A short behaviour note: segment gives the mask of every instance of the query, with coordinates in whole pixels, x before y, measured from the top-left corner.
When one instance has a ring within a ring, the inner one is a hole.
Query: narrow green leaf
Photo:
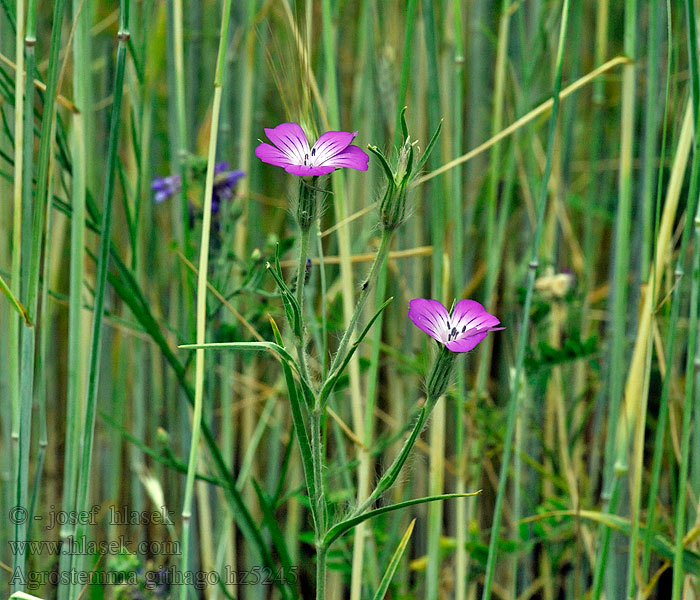
[[[382,600],[387,592],[391,581],[398,567],[400,561],[404,553],[411,536],[415,523],[416,519],[413,519],[409,525],[390,561],[380,583],[379,587],[374,595],[373,600]]]
[[[351,529],[365,521],[385,513],[401,509],[413,505],[456,498],[462,498],[475,496],[481,493],[481,489],[477,492],[456,494],[444,494],[413,499],[394,504],[381,507],[364,513],[355,517],[342,521],[331,528],[326,535],[323,542],[325,547],[329,548],[332,543]]]
[[[306,399],[313,397],[313,392],[308,383],[301,377],[300,370],[297,363],[293,357],[287,352],[285,348],[275,343],[262,341],[264,342],[232,342],[216,343],[194,344],[188,344],[177,346],[182,349],[189,349],[193,350],[200,349],[225,349],[230,348],[236,350],[249,350],[260,351],[269,350],[276,354],[281,358],[283,363],[286,362],[293,366],[299,377],[302,388],[302,391]]]
[[[632,531],[632,526],[629,519],[613,514],[587,510],[580,511],[570,510],[562,510],[549,512],[526,518],[520,523],[526,523],[559,516],[569,516],[573,518],[583,518],[598,522],[609,529],[617,531],[629,537]],[[669,561],[673,561],[675,552],[674,543],[657,532],[651,532],[650,545],[660,556]],[[700,576],[700,554],[684,547],[682,555],[683,567],[686,572],[695,576]],[[647,532],[647,525],[639,523],[639,529],[640,537]]]
[[[0,290],[10,301],[14,307],[24,320],[26,325],[31,327],[32,323],[30,319],[27,311],[25,308],[12,292],[9,287],[0,275]]]
[[[286,572],[291,572],[293,566],[285,538],[284,534],[280,528],[267,494],[261,487],[257,480],[253,477],[251,480],[257,496],[259,504],[263,514],[263,522],[270,534],[273,544],[279,555],[280,561]],[[290,587],[294,598],[299,598],[298,588],[292,585]]]
[[[274,279],[280,290],[287,318],[297,338],[301,339],[302,335],[302,328],[301,309],[297,299],[286,284],[282,276],[279,264],[279,244],[275,258],[275,268],[267,262],[266,267]]]
[[[301,453],[304,472],[309,498],[314,498],[316,491],[316,482],[314,476],[312,452],[303,414],[302,406],[299,400],[296,383],[289,365],[283,362],[282,364],[289,395],[290,404],[295,430]],[[270,318],[273,333],[276,339],[281,343],[281,336],[278,327],[272,318]],[[310,502],[313,518],[317,518],[314,503]]]

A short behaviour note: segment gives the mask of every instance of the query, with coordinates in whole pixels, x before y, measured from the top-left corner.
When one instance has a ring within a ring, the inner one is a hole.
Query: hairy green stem
[[[310,383],[311,381],[309,376],[308,363],[305,347],[304,320],[303,310],[304,302],[304,295],[306,267],[310,229],[300,231],[300,243],[295,295],[299,306],[300,314],[302,321],[301,339],[298,340],[297,349],[301,372],[302,376]]]
[[[394,484],[402,468],[414,446],[428,419],[438,399],[429,397],[419,413],[418,417],[410,434],[402,446],[401,450],[385,473],[380,479],[377,485],[368,498],[359,505],[351,514],[348,518],[350,519],[360,515],[363,513]]]
[[[316,594],[317,600],[325,600],[325,589],[326,571],[325,550],[323,546],[323,540],[327,531],[327,508],[323,478],[324,454],[322,432],[323,410],[317,399],[312,415],[311,432],[311,442],[315,489],[315,496],[309,499],[314,503],[317,518],[316,522],[315,541],[317,552]]]
[[[325,590],[326,584],[326,571],[327,569],[326,564],[327,552],[324,548],[317,546],[316,561],[316,600],[326,600]]]
[[[363,513],[383,494],[393,485],[435,406],[440,398],[444,393],[451,378],[457,356],[443,345],[441,345],[427,378],[427,395],[425,403],[421,409],[415,424],[409,436],[404,443],[402,448],[390,466],[381,477],[371,494],[352,513],[348,518],[351,519]]]
[[[331,364],[329,372],[332,376],[336,369],[342,362],[347,352],[347,347],[365,303],[369,295],[371,285],[375,278],[381,266],[388,255],[392,237],[392,232],[384,231],[381,238],[380,245],[376,254],[368,275],[362,285],[362,289],[348,326],[342,338],[337,351]]]

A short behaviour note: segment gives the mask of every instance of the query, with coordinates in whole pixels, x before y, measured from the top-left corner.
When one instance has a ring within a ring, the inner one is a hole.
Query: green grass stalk
[[[691,235],[691,228],[695,227],[695,244],[690,265],[691,281],[691,288],[688,325],[688,345],[687,349],[685,389],[681,435],[681,457],[679,466],[678,495],[675,510],[675,519],[674,526],[675,536],[673,566],[672,600],[680,600],[685,576],[683,564],[684,539],[686,526],[687,486],[690,457],[690,439],[694,406],[697,402],[693,397],[696,353],[700,280],[700,210],[696,213],[700,188],[700,118],[700,66],[697,54],[698,44],[694,1],[688,0],[686,4],[686,12],[692,99],[694,122],[694,151],[685,222],[676,273],[680,287],[685,271],[686,251]]]
[[[689,212],[686,216],[687,223],[694,223],[695,241],[692,256],[691,271],[689,316],[685,387],[681,440],[681,458],[679,466],[678,495],[675,511],[675,521],[674,525],[675,535],[673,566],[672,600],[680,600],[686,573],[683,563],[684,543],[686,525],[687,489],[690,453],[690,440],[694,410],[694,384],[698,365],[697,346],[698,312],[700,293],[700,210],[691,221]],[[697,202],[697,183],[696,185],[696,196],[689,196],[688,210]],[[696,120],[696,131],[700,122]],[[696,152],[700,150],[700,146],[696,145]],[[684,262],[684,255],[678,260]]]
[[[322,25],[321,42],[323,50],[325,71],[325,94],[330,128],[340,129],[340,107],[338,95],[336,53],[336,29],[334,25],[333,12],[330,0],[321,0],[321,21]],[[351,249],[349,227],[341,227],[338,231],[338,250],[340,258],[340,271],[343,305],[343,318],[348,326],[341,342],[347,344],[360,312],[355,306],[355,293],[353,282],[352,266],[350,261]],[[353,360],[348,367],[350,382],[351,406],[353,426],[356,431],[361,431],[364,422],[363,405],[360,388],[360,375],[357,361]],[[363,535],[357,535],[353,553],[353,562],[350,600],[359,600],[361,591],[362,569],[364,550]],[[334,210],[336,222],[344,220],[348,215],[347,199],[345,189],[345,175],[338,171],[332,175],[334,198]],[[360,452],[360,473],[368,473],[369,456],[364,452]],[[339,349],[329,371],[333,373],[333,365],[341,354]]]
[[[89,366],[83,417],[83,426],[75,507],[79,511],[88,509],[90,490],[90,476],[100,374],[100,357],[102,349],[103,319],[107,275],[109,268],[114,191],[117,168],[119,139],[127,47],[130,0],[121,0],[114,88],[107,155],[107,164],[103,194],[103,207],[94,296],[94,303],[89,354]],[[74,538],[79,541],[85,534],[85,525],[79,523],[75,528]],[[77,581],[70,584],[70,597],[77,595],[79,587]],[[80,557],[72,555],[70,564],[73,569]]]
[[[445,272],[445,253],[447,232],[446,203],[449,196],[447,186],[450,179],[442,178],[440,182],[433,182],[422,189],[424,197],[431,198],[431,241],[433,245],[431,283],[431,297],[443,302],[446,289],[444,284]],[[426,53],[427,84],[425,92],[427,103],[427,113],[429,129],[441,121],[441,100],[439,59],[438,28],[436,20],[437,5],[432,0],[422,1],[422,12]],[[440,553],[439,544],[442,531],[442,502],[435,502],[428,507],[428,562],[426,566],[426,581],[425,588],[427,600],[436,600],[439,592]],[[441,452],[437,449],[430,454],[430,467],[432,475],[429,483],[430,495],[442,494],[443,476],[434,472],[445,468],[440,456]],[[435,413],[432,423],[431,440],[444,437],[446,411],[440,410]],[[442,144],[444,140],[439,140],[428,162],[436,165],[442,162]]]
[[[61,27],[65,0],[55,0],[47,82],[47,91],[41,128],[36,195],[32,198],[31,154],[33,149],[33,122],[31,108],[26,113],[24,139],[25,146],[23,194],[21,287],[25,293],[20,296],[31,320],[35,323],[39,296],[39,276],[45,213],[47,204],[47,191],[50,153],[52,146],[51,134],[58,75],[58,53],[61,40]],[[15,482],[16,506],[28,507],[27,502],[32,411],[34,396],[34,370],[37,329],[24,327],[21,332],[20,377],[20,408],[17,468]],[[36,2],[32,2],[28,7],[25,43],[33,47],[35,42]],[[27,557],[22,553],[16,553],[13,557],[13,572],[24,572]],[[18,522],[15,526],[15,541],[26,540],[27,524]],[[33,78],[28,76],[25,101],[28,108],[33,106]],[[33,72],[33,51],[26,61],[28,73]],[[23,581],[14,581],[12,591],[22,591],[24,587]],[[31,236],[26,235],[27,226],[31,221]]]
[[[564,49],[566,44],[566,38],[569,7],[569,0],[564,0],[562,12],[556,62],[556,67],[553,91],[553,103],[548,132],[546,161],[537,206],[537,220],[532,249],[533,257],[529,264],[529,268],[522,322],[518,340],[513,387],[510,394],[504,443],[499,481],[493,517],[482,600],[490,600],[496,563],[496,548],[499,535],[514,433],[516,416],[518,411],[519,383],[522,372],[527,344],[530,316],[536,271],[538,266],[539,249],[548,194],[548,184],[551,173],[557,121],[559,110],[559,94],[561,87]]]
[[[183,0],[173,0],[173,51],[176,98],[177,139],[178,141],[176,162],[178,171],[181,177],[181,187],[180,198],[182,215],[183,251],[186,257],[190,260],[192,251],[191,244],[191,234],[189,224],[187,190],[187,160],[189,153],[185,85],[183,14]]]
[[[80,410],[84,389],[85,354],[83,340],[83,311],[82,302],[85,250],[85,206],[87,179],[87,158],[84,114],[88,112],[87,90],[90,83],[90,63],[86,54],[86,44],[89,33],[89,11],[81,10],[82,0],[72,0],[73,18],[78,19],[73,38],[73,62],[74,66],[73,89],[73,100],[79,112],[72,115],[73,128],[71,137],[72,165],[71,226],[68,325],[68,370],[66,400],[66,437],[63,474],[62,510],[69,512],[75,510],[80,445],[83,434],[83,417]],[[59,573],[64,573],[69,567],[72,558],[68,553],[61,553],[59,560]],[[67,523],[61,527],[60,536],[64,543],[73,532],[73,527]],[[66,600],[70,586],[59,586],[57,592],[59,600]]]
[[[216,67],[211,127],[209,141],[207,169],[204,190],[204,213],[201,238],[197,285],[196,344],[203,344],[206,338],[207,296],[207,285],[212,199],[219,119],[222,94],[223,74],[231,8],[231,0],[226,0],[223,4],[220,36]],[[192,425],[191,441],[182,514],[183,527],[182,534],[182,573],[187,572],[189,568],[189,545],[194,478],[198,462],[204,392],[204,377],[205,357],[204,350],[198,349],[195,356],[195,398]],[[180,591],[180,600],[186,600],[189,587],[182,585]]]
[[[625,443],[620,438],[619,417],[624,385],[626,342],[628,285],[627,278],[629,266],[632,189],[633,178],[632,167],[634,136],[634,119],[636,99],[636,64],[628,63],[623,68],[620,157],[614,250],[613,290],[611,320],[612,326],[610,357],[608,419],[603,488],[604,510],[613,511],[606,498],[614,495],[612,489],[621,484],[621,479],[627,471],[627,455],[628,423],[623,423]],[[636,0],[626,0],[625,9],[624,49],[627,56],[633,59],[636,55],[636,29],[637,5]],[[594,581],[605,582],[609,592],[616,588],[615,580],[620,574],[616,571],[607,571],[610,561],[602,559],[608,552],[602,551],[598,555]],[[612,532],[606,527],[602,533],[602,547],[608,546]],[[600,591],[594,587],[593,599],[598,600]]]
[[[453,82],[451,101],[452,119],[454,125],[452,136],[452,155],[457,156],[463,153],[463,133],[464,89],[463,85],[464,73],[464,48],[461,4],[459,0],[452,0],[451,5],[452,13],[448,32],[452,38],[453,50],[452,78]],[[463,169],[457,166],[452,172],[452,212],[455,216],[452,243],[452,271],[453,293],[458,297],[465,282],[463,265],[464,249],[464,215]],[[456,386],[456,405],[455,452],[457,459],[456,493],[462,493],[466,491],[467,456],[465,451],[466,385],[464,373],[461,369],[457,371]],[[455,519],[456,552],[455,565],[455,600],[466,600],[467,567],[466,536],[467,528],[467,500],[457,500]]]
[[[36,375],[37,387],[36,398],[38,407],[39,425],[38,451],[32,488],[28,522],[33,524],[40,495],[44,474],[44,467],[48,442],[47,417],[47,383],[49,379],[46,374],[48,359],[49,326],[51,315],[48,299],[50,272],[50,254],[49,250],[53,228],[53,211],[49,205],[46,216],[46,235],[44,236],[42,269],[43,277],[41,283],[41,297],[45,300],[41,303],[39,322],[41,326],[39,333],[39,344],[38,359],[36,365]],[[47,190],[48,197],[52,197],[53,189],[53,180],[54,160],[52,155],[49,165],[49,180]],[[52,122],[51,139],[55,137],[56,120],[54,115]],[[31,539],[31,525],[28,535]]]
[[[651,554],[651,540],[655,526],[656,507],[668,415],[668,396],[670,388],[670,378],[667,374],[663,382],[657,419],[646,515],[646,528],[642,553],[640,577],[642,584],[646,584]],[[662,137],[660,159],[660,164],[664,165],[666,154],[666,140],[668,129],[668,109],[670,93],[671,53],[670,48],[667,56]],[[666,340],[665,356],[671,365],[672,361],[678,315],[679,303],[673,298],[671,302],[671,310],[670,325]],[[655,230],[657,230],[660,219],[660,212],[663,177],[662,169],[659,169],[655,194]],[[655,6],[650,8],[650,31],[656,31],[659,26],[658,11]],[[672,30],[670,0],[667,0],[667,43],[669,47],[672,37]],[[655,276],[650,276],[653,285],[651,293],[655,296],[659,283]],[[651,64],[652,54],[650,49],[649,54],[650,70],[659,70],[656,66]],[[678,286],[674,286],[672,296],[679,294]],[[659,41],[655,38],[648,43],[656,45]],[[689,119],[692,111],[689,105],[688,112]],[[659,76],[650,72],[650,78]],[[649,129],[646,135],[650,135]]]
[[[653,217],[654,193],[656,188],[654,176],[655,172],[655,155],[658,144],[658,138],[656,134],[658,115],[657,103],[659,83],[659,57],[660,53],[659,44],[660,20],[658,16],[659,8],[659,2],[650,2],[648,15],[647,66],[646,91],[645,120],[644,130],[645,132],[643,154],[644,160],[642,201],[642,226],[643,236],[641,270],[642,275],[648,273],[652,254]]]
[[[400,78],[398,94],[397,112],[394,129],[393,143],[396,147],[400,143],[401,133],[401,110],[405,104],[408,87],[408,82],[412,64],[412,49],[414,45],[414,31],[418,0],[408,0],[406,8],[405,17],[401,73]]]
[[[597,79],[593,83],[592,98],[593,107],[591,121],[591,134],[590,159],[595,163],[603,156],[605,139],[603,134],[604,118],[605,89],[603,80]],[[589,259],[585,261],[584,282],[586,289],[591,289],[595,283],[595,248],[597,247],[599,230],[592,211],[584,211],[583,220],[583,254]],[[602,0],[596,5],[595,64],[600,64],[607,56],[609,0]],[[597,426],[593,428],[596,433],[589,461],[589,475],[593,480],[599,477],[601,458],[600,448],[603,444],[604,427]],[[600,195],[601,181],[592,172],[588,187],[587,202],[592,206]],[[589,315],[590,303],[586,298],[581,314],[581,327],[582,335],[588,335],[591,328],[591,321]],[[602,420],[604,395],[599,393],[594,423],[599,424]]]
[[[15,80],[14,164],[13,193],[12,257],[11,272],[11,285],[18,302],[21,295],[20,287],[22,226],[24,130],[24,118],[32,122],[33,116],[31,108],[25,118],[24,103],[25,83],[24,50],[25,0],[17,0],[16,9],[16,58],[17,68]],[[8,366],[12,424],[11,431],[13,464],[18,464],[19,420],[20,416],[19,375],[19,317],[11,314],[9,321],[8,337],[9,355]]]

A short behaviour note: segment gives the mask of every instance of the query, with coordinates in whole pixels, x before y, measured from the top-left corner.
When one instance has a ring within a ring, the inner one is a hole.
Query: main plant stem
[[[429,417],[438,399],[429,397],[420,412],[417,420],[409,436],[404,443],[403,447],[368,498],[354,510],[349,518],[353,518],[362,514],[384,493],[392,486],[415,444],[418,437],[424,428]]]
[[[315,496],[312,500],[315,504],[315,511],[317,515],[315,538],[317,557],[316,584],[316,600],[325,600],[326,558],[326,549],[323,544],[327,528],[327,519],[326,504],[322,470],[323,460],[323,450],[321,429],[323,410],[317,397],[312,417],[312,438],[311,442],[315,485]]]
[[[304,286],[305,286],[306,262],[308,251],[309,233],[310,229],[302,230],[300,238],[300,245],[298,267],[296,286],[296,298],[299,305],[300,314],[303,322]],[[310,383],[307,360],[305,349],[303,327],[297,348],[299,360],[303,377]]]
[[[326,568],[326,548],[317,544],[317,554],[316,577],[317,581],[316,586],[316,600],[325,600],[325,590]]]

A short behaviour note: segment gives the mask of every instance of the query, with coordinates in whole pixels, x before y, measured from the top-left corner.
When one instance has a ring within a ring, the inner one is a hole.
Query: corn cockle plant
[[[264,131],[274,145],[263,142],[255,149],[256,156],[264,162],[281,167],[299,178],[298,196],[294,201],[294,214],[299,229],[298,266],[294,284],[288,283],[280,267],[279,250],[267,267],[277,286],[296,349],[296,357],[288,351],[281,331],[274,319],[270,317],[274,341],[238,342],[187,345],[182,347],[201,349],[209,348],[268,351],[276,355],[282,365],[309,501],[316,556],[316,599],[326,598],[326,560],[329,549],[336,540],[367,519],[415,504],[473,495],[469,494],[446,494],[419,498],[375,508],[374,504],[396,481],[433,409],[448,387],[458,355],[474,348],[489,332],[500,328],[498,319],[473,300],[459,300],[450,314],[438,300],[412,299],[408,316],[413,323],[437,341],[439,348],[426,382],[426,399],[398,455],[381,476],[368,497],[352,509],[341,514],[330,502],[325,491],[324,473],[327,465],[323,419],[330,396],[361,343],[392,298],[383,303],[360,332],[356,334],[357,325],[376,275],[387,258],[393,234],[406,219],[408,195],[412,180],[425,162],[439,135],[439,126],[419,161],[415,159],[415,142],[410,141],[404,110],[401,114],[403,141],[394,165],[375,145],[368,147],[379,160],[387,178],[386,190],[379,205],[379,222],[382,238],[368,275],[364,281],[351,319],[341,338],[327,374],[323,376],[311,371],[306,331],[304,300],[307,269],[309,231],[321,212],[321,205],[328,191],[322,178],[338,167],[365,171],[368,167],[369,156],[352,142],[357,133],[330,131],[320,136],[311,149],[301,127],[295,123],[285,123]],[[385,590],[407,541],[405,537],[386,571],[378,591]]]

